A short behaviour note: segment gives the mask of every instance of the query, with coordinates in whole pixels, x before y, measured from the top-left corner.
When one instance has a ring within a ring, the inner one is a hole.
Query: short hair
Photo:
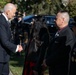
[[[4,12],[6,12],[8,10],[12,10],[13,8],[17,8],[14,4],[10,3],[9,3],[5,5],[3,11]]]
[[[68,23],[70,18],[69,15],[70,14],[66,11],[61,11],[57,12],[62,14],[60,16],[65,19],[63,20]]]

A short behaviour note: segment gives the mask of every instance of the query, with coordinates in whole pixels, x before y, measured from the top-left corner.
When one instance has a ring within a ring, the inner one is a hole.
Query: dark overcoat
[[[69,66],[69,62],[70,52],[72,49],[74,45],[75,41],[75,37],[73,33],[68,26],[59,31],[57,36],[50,42],[48,50],[47,49],[46,63],[49,68],[49,71],[50,75],[67,75]]]

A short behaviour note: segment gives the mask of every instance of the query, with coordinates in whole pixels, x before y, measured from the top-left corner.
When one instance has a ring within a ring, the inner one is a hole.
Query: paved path
[[[10,71],[9,75],[13,75],[11,71]]]

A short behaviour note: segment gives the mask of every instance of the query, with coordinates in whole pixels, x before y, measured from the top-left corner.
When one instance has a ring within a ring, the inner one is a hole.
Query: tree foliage
[[[74,3],[68,6],[70,15],[72,17],[76,16],[76,3]]]
[[[76,15],[76,0],[73,0],[73,4],[71,1],[70,4],[68,6],[64,7],[61,1],[62,0],[25,0],[27,1],[23,0],[0,0],[0,9],[2,9],[5,4],[9,2],[10,2],[14,3],[18,5],[18,11],[22,12],[23,14],[24,10],[27,14],[48,14],[52,15],[56,14],[59,10],[65,10],[65,9],[69,11],[70,16],[72,17]]]
[[[6,3],[10,2],[10,0],[0,0],[0,9],[2,9]]]

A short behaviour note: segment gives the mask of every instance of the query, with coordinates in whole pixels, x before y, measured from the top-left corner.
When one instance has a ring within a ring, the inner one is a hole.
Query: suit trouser
[[[8,62],[4,63],[0,62],[0,75],[9,75],[9,63]]]

